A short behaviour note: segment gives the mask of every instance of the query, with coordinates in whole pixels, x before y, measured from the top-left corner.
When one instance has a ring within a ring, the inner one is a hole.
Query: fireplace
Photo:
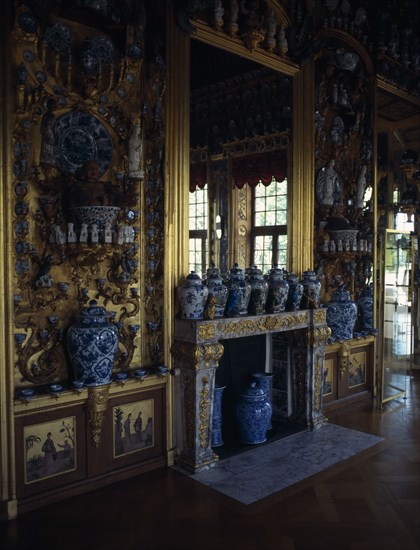
[[[176,464],[190,471],[196,472],[214,465],[219,457],[211,445],[214,383],[223,381],[223,376],[234,376],[239,381],[236,392],[251,371],[266,370],[268,364],[273,368],[273,422],[285,417],[310,429],[321,426],[324,422],[322,411],[322,376],[325,347],[329,332],[326,322],[326,313],[324,309],[316,309],[282,313],[209,320],[175,319],[175,340],[172,350],[175,368],[180,374],[178,406],[182,421],[179,431],[181,444]],[[258,358],[255,365],[239,360],[229,375],[223,374],[223,364],[229,362],[230,347],[245,353],[247,345],[230,345],[232,340],[251,343]],[[265,340],[268,334],[274,345],[267,346]],[[219,375],[218,370],[219,361],[222,367]],[[281,379],[282,387],[275,383]]]

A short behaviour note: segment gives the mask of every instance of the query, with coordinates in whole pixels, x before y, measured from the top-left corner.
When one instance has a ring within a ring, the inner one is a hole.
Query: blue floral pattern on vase
[[[261,388],[264,392],[266,399],[272,408],[272,384],[273,374],[266,372],[255,372],[250,375],[257,383],[257,387]],[[268,419],[267,430],[272,429],[272,425],[271,421],[273,417],[270,415]]]
[[[236,262],[233,267],[229,271],[229,275],[226,284],[229,290],[225,314],[226,316],[247,315],[251,291],[251,287],[249,283],[245,278],[245,274],[243,269],[239,267]]]
[[[227,301],[228,297],[228,289],[223,283],[219,268],[216,268],[214,263],[212,261],[211,267],[207,269],[206,280],[202,282],[207,286],[208,290],[208,296],[214,296],[216,302],[215,305],[215,317],[222,317],[224,314]]]
[[[345,288],[342,283],[334,293],[332,301],[329,304],[327,308],[326,321],[332,333],[330,338],[331,342],[349,339],[353,338],[353,331],[357,315],[357,306],[350,298],[350,293]]]
[[[248,312],[253,315],[263,314],[265,310],[265,306],[268,292],[268,284],[263,275],[261,270],[255,265],[251,265],[246,271],[247,279],[251,287],[250,297],[248,307]]]
[[[239,434],[239,438],[242,443],[251,444],[257,444],[264,443],[267,439],[266,435],[267,429],[272,412],[272,407],[266,398],[265,392],[261,388],[257,386],[257,382],[253,380],[245,391],[240,396],[235,408],[235,417]]]
[[[181,318],[196,319],[203,318],[204,310],[208,296],[209,290],[203,283],[200,277],[195,271],[192,271],[185,279],[183,284],[179,290],[179,296],[181,307]]]
[[[119,337],[117,327],[108,322],[105,308],[98,306],[96,300],[91,300],[88,307],[82,308],[80,312],[79,323],[70,327],[67,336],[67,345],[70,357],[74,370],[76,380],[82,381],[87,386],[97,386],[112,383],[112,371],[118,347]]]
[[[303,276],[301,282],[303,286],[303,293],[300,306],[301,309],[314,309],[319,307],[320,300],[321,284],[317,277],[315,271],[308,270],[303,273]]]
[[[365,286],[361,293],[360,298],[357,305],[358,307],[358,318],[359,328],[361,332],[369,332],[373,330],[373,288],[372,284],[370,284]]]
[[[222,386],[216,385],[214,391],[213,409],[212,422],[212,433],[211,446],[215,447],[224,445],[222,430],[223,419],[222,414],[222,403],[223,393],[226,386]]]
[[[288,297],[286,304],[286,309],[289,311],[297,311],[300,307],[301,301],[303,293],[303,286],[298,279],[297,275],[293,273],[289,273],[286,278],[289,285]]]
[[[267,277],[268,283],[268,292],[266,304],[266,309],[267,313],[277,313],[285,311],[287,298],[288,298],[289,286],[284,277],[285,273],[283,269],[276,266],[274,266],[269,272]]]

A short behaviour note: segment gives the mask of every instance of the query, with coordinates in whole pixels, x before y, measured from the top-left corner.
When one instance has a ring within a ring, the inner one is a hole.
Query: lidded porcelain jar
[[[179,288],[179,296],[181,307],[181,317],[189,319],[198,319],[203,318],[203,314],[209,291],[207,287],[203,283],[200,277],[195,271],[191,271],[191,273],[185,278],[183,283]]]
[[[212,261],[210,268],[207,269],[206,274],[206,278],[204,282],[208,289],[208,297],[214,296],[215,300],[215,317],[223,317],[225,308],[228,296],[228,290],[227,286],[223,284],[223,281],[221,276],[220,269],[215,267],[215,265]]]
[[[320,300],[321,284],[317,277],[315,271],[308,270],[303,272],[303,276],[301,281],[303,286],[303,292],[300,307],[302,309],[314,309],[319,307]]]
[[[345,289],[344,284],[341,284],[338,289],[334,292],[333,297],[327,308],[326,319],[327,324],[332,331],[331,338],[332,341],[338,341],[353,338],[353,331],[357,315],[357,305],[351,300],[349,291]]]
[[[225,315],[230,317],[238,315],[244,315],[248,313],[248,308],[251,290],[251,287],[249,283],[245,278],[244,270],[235,263],[233,267],[229,270],[229,274],[225,284],[228,288],[228,297],[225,311]]]
[[[76,380],[83,381],[85,386],[98,386],[111,383],[113,367],[118,348],[119,336],[117,327],[108,321],[106,309],[97,305],[96,300],[90,300],[89,306],[80,308],[79,322],[68,329],[67,338],[67,345],[70,357],[75,373]]]
[[[362,291],[359,299],[357,304],[358,310],[358,322],[360,332],[372,331],[373,327],[373,285],[369,284],[364,287]]]
[[[288,297],[286,304],[286,309],[289,311],[294,311],[299,310],[303,292],[303,286],[299,280],[297,275],[293,273],[289,273],[286,278],[289,285]]]
[[[249,385],[240,396],[235,407],[235,418],[240,441],[247,444],[259,444],[265,442],[267,438],[266,434],[271,421],[272,411],[272,406],[267,398],[266,393],[262,388],[258,386],[256,380],[252,380]]]
[[[268,283],[268,291],[266,303],[266,313],[277,313],[285,311],[289,289],[289,285],[285,278],[285,271],[277,266],[273,266],[269,272],[267,277]]]
[[[263,275],[261,270],[254,264],[245,270],[247,279],[251,287],[250,297],[248,307],[248,313],[255,315],[263,314],[265,310],[265,306],[268,292],[268,284]]]

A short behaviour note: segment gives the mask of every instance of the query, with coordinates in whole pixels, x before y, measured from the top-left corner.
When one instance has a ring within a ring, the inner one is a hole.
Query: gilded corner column
[[[182,435],[182,447],[176,464],[192,472],[197,472],[215,463],[219,459],[211,447],[213,403],[216,368],[219,360],[223,353],[223,347],[220,343],[202,344],[195,344],[183,342],[176,342],[172,349],[175,367],[180,370],[181,382],[181,393]]]

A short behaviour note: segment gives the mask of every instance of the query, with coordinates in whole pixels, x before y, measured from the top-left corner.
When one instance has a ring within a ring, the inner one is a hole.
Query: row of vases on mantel
[[[284,311],[295,311],[299,309],[311,309],[319,307],[321,284],[312,270],[304,271],[301,281],[295,273],[288,273],[275,265],[266,276],[255,264],[244,270],[236,263],[229,271],[227,278],[223,280],[219,269],[213,265],[207,270],[204,282],[194,270],[187,276],[179,289],[179,295],[181,307],[181,317],[191,319],[226,317],[231,317],[248,314],[255,315],[266,313],[278,313]]]
[[[234,406],[234,418],[239,440],[243,443],[248,444],[259,444],[264,443],[267,439],[267,433],[272,427],[272,374],[263,372],[256,372],[251,374],[251,379],[249,383],[241,393]],[[214,391],[212,427],[212,447],[216,447],[224,445],[223,434],[223,425],[222,402],[223,394],[226,386],[216,385]]]

